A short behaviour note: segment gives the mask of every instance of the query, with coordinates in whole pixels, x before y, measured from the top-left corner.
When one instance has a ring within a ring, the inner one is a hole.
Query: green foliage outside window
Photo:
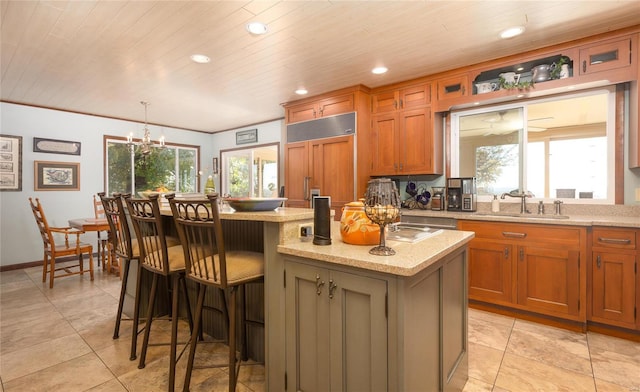
[[[167,146],[166,148],[153,148],[146,157],[136,151],[132,161],[130,147],[124,143],[108,141],[107,146],[108,161],[107,166],[107,174],[108,182],[107,191],[111,193],[116,192],[125,193],[132,192],[132,183],[136,184],[133,190],[134,194],[144,191],[158,191],[197,192],[197,186],[196,176],[197,170],[197,149]]]

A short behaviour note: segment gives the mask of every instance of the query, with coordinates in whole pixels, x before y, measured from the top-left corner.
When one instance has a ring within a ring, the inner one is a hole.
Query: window
[[[614,136],[613,118],[615,95],[609,90],[599,90],[574,95],[461,112],[452,114],[452,148],[451,171],[453,177],[476,176],[479,200],[488,201],[495,194],[499,195],[514,190],[532,192],[536,198],[589,199],[607,200],[613,204]]]
[[[131,148],[124,140],[105,137],[106,147],[106,161],[107,195],[114,192],[129,193],[135,195],[142,191],[183,192],[198,192],[197,178],[199,157],[199,146],[179,146],[167,144],[165,148],[153,148],[148,156],[144,157],[134,149],[133,155]]]
[[[257,146],[244,149],[221,150],[221,172],[222,176],[221,181],[221,191],[223,195],[229,195],[232,197],[278,197],[279,193],[279,183],[278,179],[279,171],[278,161],[279,149],[279,143],[267,145]]]

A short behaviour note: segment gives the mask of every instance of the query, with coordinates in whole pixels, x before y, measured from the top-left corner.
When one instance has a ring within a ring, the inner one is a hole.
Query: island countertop
[[[302,241],[298,239],[288,241],[277,248],[279,253],[302,257],[337,264],[402,276],[412,276],[441,260],[445,256],[453,252],[469,242],[475,236],[473,232],[450,230],[444,230],[440,233],[413,243],[394,241],[387,241],[386,245],[395,250],[396,254],[392,256],[379,256],[370,254],[369,251],[374,245],[353,245],[344,243],[341,239],[339,222],[332,222],[331,234],[332,240],[331,245],[314,245],[311,240],[307,241]]]

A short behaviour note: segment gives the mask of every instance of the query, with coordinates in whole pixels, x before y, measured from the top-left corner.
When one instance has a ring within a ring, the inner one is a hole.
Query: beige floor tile
[[[489,347],[500,350],[505,350],[514,322],[513,318],[506,317],[501,315],[493,314],[487,312],[470,309],[469,316],[469,334],[468,338],[469,342],[477,343]]]
[[[508,353],[506,353],[500,369],[498,375],[495,385],[506,390],[517,391],[569,391],[576,392],[580,391],[591,392],[595,391],[594,378],[585,375]]]
[[[469,377],[473,377],[473,378],[493,385],[495,381],[504,355],[504,351],[495,349],[476,343],[469,342]]]
[[[66,392],[83,391],[104,383],[115,377],[104,365],[95,354],[90,353],[28,375],[3,384],[6,392],[39,392],[43,391],[52,392]]]
[[[120,381],[116,379],[112,379],[102,384],[92,388],[88,389],[87,392],[127,392],[126,388],[122,385]]]
[[[632,389],[640,391],[640,355],[635,356],[610,350],[610,349],[598,347],[594,347],[590,349],[593,372],[595,378]]]
[[[596,387],[598,392],[638,392],[640,389],[638,388],[629,388],[619,385],[602,380],[595,378]]]
[[[493,387],[493,383],[487,383],[478,379],[474,378],[470,376],[465,385],[462,392],[491,392]]]
[[[3,327],[0,331],[0,354],[4,355],[13,351],[33,346],[63,336],[67,336],[76,332],[71,326],[68,321],[56,316],[49,319],[42,319],[36,323],[27,326],[21,325],[12,325],[8,327]]]
[[[0,373],[4,382],[10,381],[15,379],[83,355],[91,352],[91,350],[81,338],[75,333],[20,350],[14,351],[9,354],[0,357]]]
[[[578,372],[592,377],[592,371],[586,335],[581,333],[566,330],[522,320],[516,320],[507,348],[507,352],[551,365]]]

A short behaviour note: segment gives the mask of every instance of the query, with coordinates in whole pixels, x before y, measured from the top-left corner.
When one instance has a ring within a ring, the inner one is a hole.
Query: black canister
[[[331,218],[330,213],[331,209],[330,204],[330,197],[319,196],[314,198],[314,233],[313,244],[318,245],[331,245]]]

